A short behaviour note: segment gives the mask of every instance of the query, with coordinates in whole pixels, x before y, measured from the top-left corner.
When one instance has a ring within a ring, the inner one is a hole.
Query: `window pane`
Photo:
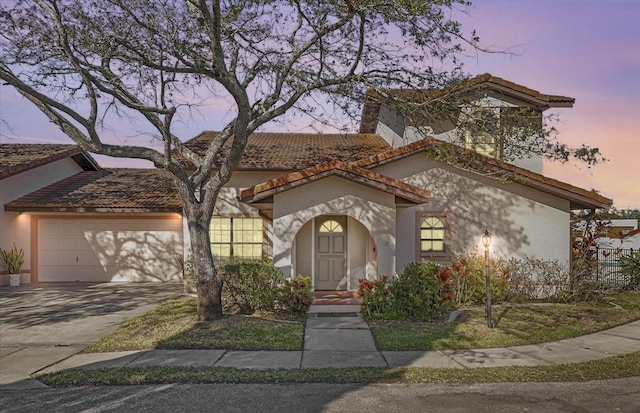
[[[259,228],[259,230],[253,232],[253,238],[251,241],[251,242],[256,243],[262,243],[263,239],[263,235],[262,228]]]
[[[212,253],[214,256],[221,257],[229,257],[230,255],[230,245],[226,244],[213,244],[211,247]]]
[[[445,240],[446,234],[444,222],[440,217],[425,217],[420,220],[420,228],[419,232],[420,236],[420,251],[425,252],[432,251],[441,252],[445,251]]]
[[[324,233],[334,232],[339,233],[343,232],[342,226],[336,221],[334,220],[329,220],[322,224],[319,230],[319,232]]]
[[[212,217],[210,235],[212,252],[218,256],[231,256],[232,252],[234,256],[245,257],[258,257],[262,256],[263,235],[263,222],[261,218],[248,218],[240,217],[236,218],[216,217]]]

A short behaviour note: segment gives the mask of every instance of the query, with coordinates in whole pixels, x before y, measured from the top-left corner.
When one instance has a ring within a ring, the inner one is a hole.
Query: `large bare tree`
[[[0,11],[0,78],[30,101],[79,146],[93,153],[152,161],[155,167],[169,171],[182,198],[194,259],[198,297],[198,320],[214,319],[222,314],[221,294],[223,281],[216,270],[210,248],[209,225],[218,195],[240,160],[250,134],[277,117],[296,111],[324,121],[327,107],[352,115],[369,88],[381,92],[393,87],[424,89],[443,88],[461,76],[456,57],[465,43],[474,47],[475,36],[465,40],[458,23],[450,18],[452,9],[470,6],[463,0],[32,0],[3,1]],[[191,111],[211,97],[232,102],[232,117],[202,155],[189,149],[182,142],[190,136],[175,136],[176,122],[188,122]],[[104,128],[114,116],[130,118],[137,126],[142,119],[154,136],[164,143],[162,151],[135,144],[114,144],[104,139]],[[224,145],[228,149],[221,165],[212,168]]]

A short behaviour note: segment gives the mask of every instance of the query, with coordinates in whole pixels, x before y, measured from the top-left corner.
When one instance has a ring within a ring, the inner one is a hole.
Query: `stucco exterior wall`
[[[481,249],[480,240],[486,227],[492,235],[491,251],[505,257],[525,258],[523,257],[568,261],[570,252],[570,221],[569,202],[516,183],[504,184],[486,177],[463,171],[446,164],[430,160],[424,155],[418,154],[404,160],[383,166],[376,171],[431,191],[432,196],[427,204],[397,211],[397,232],[404,235],[398,239],[397,267],[399,271],[407,264],[418,259],[417,235],[417,211],[443,212],[447,214],[451,243],[451,252]]]
[[[376,133],[382,137],[394,148],[409,144],[424,139],[427,135],[442,141],[453,143],[458,143],[460,131],[456,128],[442,133],[436,133],[428,126],[421,125],[417,127],[409,124],[402,116],[386,107],[381,107],[379,115],[379,120],[376,129]],[[537,173],[542,173],[543,165],[542,157],[536,155],[524,158],[508,161],[519,167],[524,168]],[[475,102],[474,110],[480,107],[487,108],[514,107],[519,105],[493,97],[487,96]]]
[[[233,173],[231,180],[221,189],[221,191],[216,203],[214,214],[226,215],[249,215],[258,216],[258,210],[251,206],[240,202],[237,198],[242,190],[255,185],[283,175],[285,172],[278,172],[262,171],[258,172],[244,171],[237,171]]]
[[[358,221],[370,234],[376,247],[378,269],[380,273],[391,274],[395,269],[396,239],[395,212],[395,200],[393,196],[338,177],[330,177],[275,195],[274,199],[273,240],[273,257],[275,265],[282,269],[286,275],[294,275],[292,251],[295,237],[304,226],[315,217],[323,215],[346,215]],[[354,264],[362,263],[362,257],[358,257]],[[364,237],[356,236],[356,241]],[[353,274],[361,274],[359,269]]]
[[[22,268],[21,283],[31,283],[31,220],[29,214],[24,213],[4,211],[4,205],[29,193],[80,172],[82,168],[70,158],[65,158],[0,180],[0,247],[4,249],[12,248],[14,244],[18,249],[22,248],[25,256],[25,263]],[[8,285],[8,275],[0,275],[0,285]]]

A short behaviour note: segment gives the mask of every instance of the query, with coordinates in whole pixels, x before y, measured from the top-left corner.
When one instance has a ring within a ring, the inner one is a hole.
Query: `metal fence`
[[[629,248],[625,249],[619,248],[606,248],[596,247],[596,255],[598,262],[596,272],[594,275],[596,281],[609,284],[613,284],[621,286],[627,286],[631,281],[629,277],[621,272],[622,264],[619,257],[631,257],[633,253],[638,251],[638,249]]]

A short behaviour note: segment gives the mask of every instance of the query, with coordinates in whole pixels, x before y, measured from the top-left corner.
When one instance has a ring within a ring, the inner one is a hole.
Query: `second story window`
[[[504,161],[510,162],[516,159],[530,156],[531,149],[540,144],[540,138],[544,135],[541,112],[531,108],[523,107],[488,107],[475,109],[467,115],[464,133],[465,147],[478,153]]]

